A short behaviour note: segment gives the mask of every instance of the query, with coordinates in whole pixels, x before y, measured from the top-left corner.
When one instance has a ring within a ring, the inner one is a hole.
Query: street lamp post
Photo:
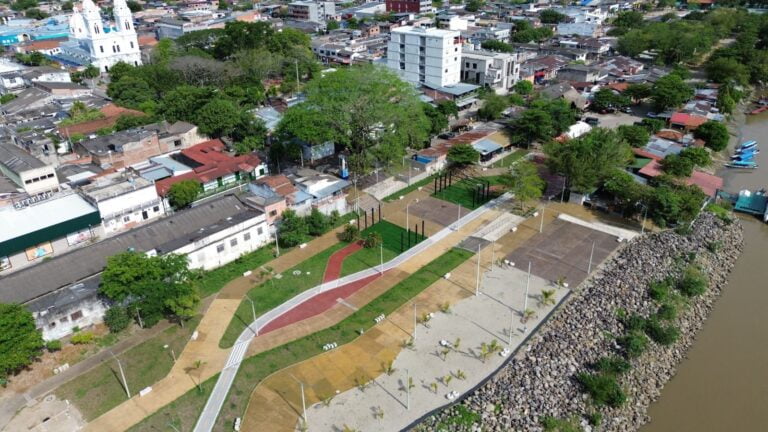
[[[405,369],[406,378],[405,382],[406,396],[406,409],[409,410],[410,408],[410,378],[408,369]]]
[[[280,251],[278,239],[278,232],[276,228],[274,233],[276,249],[277,257],[281,256],[280,255]]]
[[[475,295],[479,297],[480,277],[480,258],[481,246],[482,245],[478,244],[477,258],[476,275],[476,290]]]
[[[587,275],[589,275],[591,272],[593,257],[595,246],[595,241],[593,241],[590,255],[588,269]]]
[[[255,305],[254,301],[250,298],[250,295],[246,293],[246,297],[245,298],[250,302],[251,306],[253,319],[253,323],[255,323],[257,318],[256,319]],[[256,330],[254,332],[257,337],[258,335],[258,326],[256,326]]]
[[[127,382],[122,365],[119,359],[119,358],[116,357],[112,351],[110,351],[110,353],[115,360],[116,360],[123,383],[128,399],[132,398],[131,397],[130,390],[128,386]]]
[[[552,196],[549,196],[548,199],[547,203],[542,209],[541,219],[540,224],[540,233],[544,232],[543,231],[544,216],[545,210],[548,206],[551,201]]]
[[[383,256],[383,240],[380,244],[380,274],[383,274],[384,269]]]
[[[523,315],[525,316],[527,310],[528,298],[530,282],[531,268],[531,262],[529,261],[528,271],[527,278],[525,293],[524,300]],[[524,333],[527,332],[527,324],[523,329]]]
[[[409,230],[410,230],[409,219],[409,209],[410,205],[420,202],[418,198],[416,198],[412,200],[406,205],[406,229]]]

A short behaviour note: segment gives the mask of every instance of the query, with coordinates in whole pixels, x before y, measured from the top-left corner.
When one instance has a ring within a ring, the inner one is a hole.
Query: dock
[[[734,211],[757,216],[762,218],[763,222],[768,222],[768,196],[764,190],[754,192],[747,190],[742,190],[737,195],[722,191],[718,191],[718,197],[732,203]]]

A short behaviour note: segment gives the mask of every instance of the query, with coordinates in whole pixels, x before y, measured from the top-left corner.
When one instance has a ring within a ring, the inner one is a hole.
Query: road
[[[317,295],[328,290],[368,277],[380,271],[386,271],[396,267],[427,249],[453,232],[474,220],[485,212],[511,199],[511,194],[505,194],[495,200],[489,202],[464,216],[454,224],[441,230],[426,240],[383,265],[383,269],[373,268],[362,271],[331,282],[324,283],[313,289],[300,294],[266,313],[253,322],[241,333],[232,349],[224,367],[194,429],[195,432],[208,432],[212,430],[221,409],[247,351],[248,346],[255,336],[256,332],[273,320],[302,303],[310,300]]]

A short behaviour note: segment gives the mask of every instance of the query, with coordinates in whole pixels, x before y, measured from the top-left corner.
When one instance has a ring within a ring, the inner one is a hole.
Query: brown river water
[[[642,428],[641,432],[753,432],[768,431],[768,224],[743,214],[741,218],[745,233],[745,250],[730,275],[729,283],[691,348],[686,359],[679,366],[677,375],[666,385],[659,400],[650,407],[651,422]],[[746,188],[753,190],[768,187],[768,112],[755,116],[748,116],[737,141],[757,140],[762,151],[755,159],[760,167],[753,171],[726,171],[720,174],[725,178],[725,190],[734,193]]]

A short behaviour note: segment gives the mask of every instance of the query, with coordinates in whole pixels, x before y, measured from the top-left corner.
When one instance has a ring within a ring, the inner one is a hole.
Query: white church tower
[[[136,33],[131,12],[127,5],[125,0],[113,0],[114,26],[102,20],[99,8],[90,0],[83,0],[81,11],[75,11],[70,18],[70,41],[76,42],[75,52],[69,53],[80,59],[87,55],[91,63],[103,72],[108,72],[109,68],[120,61],[136,66],[141,65],[141,57]]]

